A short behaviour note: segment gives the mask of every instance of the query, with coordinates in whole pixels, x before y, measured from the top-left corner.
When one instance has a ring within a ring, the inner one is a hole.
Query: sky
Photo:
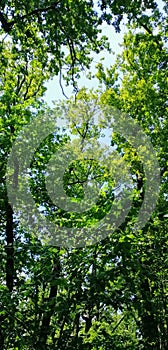
[[[117,56],[122,50],[121,44],[123,40],[124,35],[128,30],[126,26],[126,16],[124,19],[121,25],[121,29],[120,33],[116,33],[114,27],[106,24],[102,25],[102,35],[106,35],[108,37],[111,49],[115,53],[110,53],[103,51],[99,54],[93,54],[93,62],[91,68],[92,75],[95,71],[95,65],[100,62],[100,58],[104,58],[103,65],[108,68],[113,65]],[[46,84],[47,90],[45,94],[44,100],[52,107],[52,101],[63,99],[65,99],[62,92],[59,82],[59,76],[58,76],[51,80]],[[79,80],[78,79],[78,84],[79,88],[84,86],[89,89],[98,87],[98,80],[95,78],[90,80],[86,78],[86,73],[81,73],[83,74]],[[64,87],[64,92],[68,97],[72,96],[73,87]],[[160,10],[162,11],[164,4],[162,0],[156,0]],[[144,14],[148,14],[147,10]]]
[[[122,50],[121,46],[120,46],[122,42],[124,33],[126,32],[126,25],[123,23],[121,27],[121,31],[120,33],[116,33],[114,27],[106,25],[102,25],[102,35],[106,35],[108,37],[110,44],[111,50],[112,48],[113,53],[110,54],[110,53],[103,51],[99,54],[93,54],[93,61],[91,67],[91,71],[94,75],[96,63],[99,63],[101,58],[104,58],[103,63],[104,67],[109,67],[113,64],[114,64],[117,54],[119,54]],[[59,84],[59,77],[55,77],[54,79],[49,81],[46,85],[47,89],[44,100],[51,106],[52,106],[52,101],[55,100],[65,99],[62,92],[61,88]],[[86,73],[82,73],[82,75],[78,82],[79,89],[80,88],[84,86],[88,88],[89,89],[98,87],[98,79],[94,78],[90,80],[86,78]],[[64,92],[69,98],[72,94],[72,87],[64,87]]]

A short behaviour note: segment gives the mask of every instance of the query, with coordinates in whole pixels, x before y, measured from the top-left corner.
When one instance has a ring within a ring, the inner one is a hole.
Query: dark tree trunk
[[[6,205],[6,248],[6,284],[10,292],[12,292],[13,288],[14,280],[14,242],[13,223],[13,211],[11,206],[8,202]]]
[[[55,309],[56,299],[58,288],[58,287],[57,283],[55,283],[58,278],[59,278],[60,274],[61,267],[60,266],[60,262],[58,257],[55,257],[55,259],[52,274],[52,280],[50,284],[50,294],[48,300],[48,305],[45,307],[48,309],[44,312],[42,320],[42,324],[41,326],[39,339],[37,344],[36,345],[36,349],[39,350],[46,350],[46,345],[48,336],[50,333],[49,327],[50,325],[51,318],[54,313]]]
[[[144,308],[144,312],[141,316],[142,326],[142,330],[144,341],[144,350],[160,350],[159,337],[158,328],[158,324],[156,318],[154,314],[153,306],[151,301],[152,297],[148,279],[146,278],[145,278],[143,283],[141,284],[142,298],[144,301]]]

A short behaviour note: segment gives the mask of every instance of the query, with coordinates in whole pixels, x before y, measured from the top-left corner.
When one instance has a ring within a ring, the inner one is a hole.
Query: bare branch
[[[62,85],[62,70],[60,67],[59,79],[59,83],[63,94],[65,98],[69,99],[67,95],[65,94],[64,89]]]

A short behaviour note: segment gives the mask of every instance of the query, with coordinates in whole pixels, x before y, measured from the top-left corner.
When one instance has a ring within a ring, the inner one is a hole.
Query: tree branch
[[[0,21],[2,25],[2,27],[6,33],[9,33],[14,25],[15,24],[18,22],[18,17],[22,22],[22,20],[27,19],[27,18],[35,15],[36,16],[37,16],[42,13],[47,12],[51,10],[55,10],[57,5],[60,3],[60,0],[53,3],[53,4],[47,7],[43,8],[35,9],[22,16],[16,16],[12,21],[8,21],[5,14],[3,14],[0,10]]]
[[[136,16],[137,21],[140,25],[141,26],[145,29],[148,34],[152,35],[152,36],[154,40],[158,46],[158,47],[161,52],[163,48],[162,45],[159,41],[155,35],[154,36],[152,30],[148,27],[146,23],[144,23],[140,18],[139,20]]]

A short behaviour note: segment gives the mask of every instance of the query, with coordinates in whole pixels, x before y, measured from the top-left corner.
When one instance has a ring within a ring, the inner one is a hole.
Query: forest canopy
[[[0,350],[69,350],[73,349],[90,350],[166,350],[168,346],[168,196],[168,152],[167,145],[168,123],[167,45],[168,31],[167,15],[168,7],[166,1],[93,1],[77,0],[5,1],[1,0],[0,6],[0,227]],[[91,63],[95,54],[111,52],[113,41],[104,35],[102,27],[104,23],[119,33],[125,17],[128,31],[123,36],[122,50],[113,65],[106,68],[101,60],[97,65],[94,77],[99,83],[98,89],[78,88],[78,82],[83,72],[92,76]],[[66,84],[72,86],[71,98],[55,101],[53,108],[45,102],[46,82],[57,76],[63,92]]]

